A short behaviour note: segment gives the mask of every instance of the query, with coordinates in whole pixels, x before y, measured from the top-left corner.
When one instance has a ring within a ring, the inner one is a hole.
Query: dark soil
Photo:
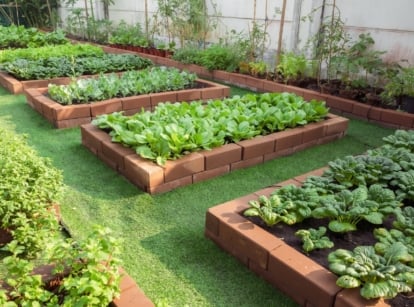
[[[372,231],[380,226],[374,225],[363,221],[358,224],[358,230],[351,233],[341,234],[330,232],[328,229],[327,235],[334,243],[334,247],[329,249],[316,250],[312,251],[308,254],[305,254],[302,249],[302,242],[295,234],[296,231],[300,229],[318,228],[320,226],[324,226],[327,228],[328,221],[325,219],[308,219],[298,224],[290,226],[282,223],[278,224],[273,227],[267,227],[259,217],[249,217],[248,219],[257,225],[281,239],[299,252],[306,255],[314,261],[329,270],[327,258],[329,253],[339,248],[351,250],[360,245],[373,245],[377,242]],[[414,296],[413,292],[408,294],[399,294],[396,298],[384,300],[392,307],[414,307]],[[392,220],[390,217],[381,227],[391,228]]]

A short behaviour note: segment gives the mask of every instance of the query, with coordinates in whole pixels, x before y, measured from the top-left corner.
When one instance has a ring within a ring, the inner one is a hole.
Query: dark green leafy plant
[[[339,249],[329,254],[328,258],[330,270],[340,276],[337,280],[336,284],[341,287],[346,288],[354,288],[361,287],[360,292],[361,296],[367,299],[380,298],[393,298],[399,293],[412,291],[414,284],[414,269],[404,263],[412,261],[413,257],[402,243],[397,242],[392,244],[382,257],[375,253],[374,247],[370,246],[358,246],[352,251]]]
[[[380,156],[360,155],[362,156],[347,156],[343,158],[337,159],[328,163],[329,167],[325,172],[324,176],[333,178],[340,184],[350,188],[362,185],[380,184],[386,186],[388,185],[389,181],[393,179],[396,174],[401,168],[397,163],[386,157]]]
[[[374,184],[369,187],[361,186],[353,190],[344,190],[336,194],[321,199],[321,205],[312,211],[312,216],[316,218],[328,218],[330,221],[328,226],[331,231],[341,233],[357,230],[357,225],[360,221],[365,220],[373,224],[379,225],[383,223],[385,217],[393,213],[402,205],[395,197],[393,191],[385,188],[378,184]]]
[[[383,138],[383,140],[385,143],[390,145],[396,148],[406,148],[412,152],[414,152],[414,131],[412,130],[397,130],[394,132],[395,133]]]
[[[297,55],[291,52],[281,54],[279,63],[277,64],[276,69],[277,72],[281,77],[284,82],[287,83],[292,80],[298,80],[301,78],[303,78],[308,67],[308,61],[304,55]]]
[[[402,210],[396,212],[396,218],[394,222],[393,223],[393,227],[397,229],[402,231],[409,236],[414,236],[414,208],[409,206],[405,206],[407,207],[402,208]]]
[[[330,237],[325,236],[327,230],[325,226],[321,226],[317,229],[310,228],[308,229],[301,229],[295,232],[295,235],[299,237],[302,241],[303,245],[302,244],[302,249],[307,253],[308,253],[316,249],[332,248],[335,244],[328,238]]]
[[[215,44],[202,51],[200,60],[200,64],[210,70],[222,70],[232,72],[238,68],[239,64],[243,59],[231,46],[227,46],[219,44]]]
[[[393,179],[390,183],[390,185],[396,189],[396,194],[402,199],[410,200],[414,200],[414,169],[410,169],[412,170],[397,172],[395,175],[395,179]]]
[[[309,189],[305,189],[292,185],[288,185],[276,190],[269,197],[263,196],[265,195],[260,196],[258,200],[253,200],[249,202],[250,208],[244,211],[244,216],[258,216],[264,221],[267,226],[271,227],[278,223],[282,222],[289,225],[292,225],[300,222],[307,218],[311,217],[312,210],[318,203],[318,197],[315,191]]]
[[[100,56],[94,56],[70,57],[66,56],[45,58],[36,60],[20,59],[3,64],[2,69],[20,80],[35,80],[48,79],[58,77],[70,77],[83,75],[126,71],[131,70],[138,70],[146,68],[152,65],[152,61],[132,54],[103,54]]]
[[[387,252],[395,242],[399,242],[406,246],[407,250],[410,255],[414,255],[414,235],[408,236],[404,232],[397,229],[391,229],[389,230],[385,228],[376,228],[373,233],[375,237],[378,241],[375,245],[375,250],[378,254],[383,255]],[[410,266],[414,268],[414,256],[411,261],[406,263]]]

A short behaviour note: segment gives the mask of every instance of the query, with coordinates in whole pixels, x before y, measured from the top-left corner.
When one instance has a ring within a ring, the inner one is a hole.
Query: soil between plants
[[[383,227],[390,229],[394,218],[390,218],[385,221],[383,225],[374,225],[364,221],[357,224],[358,229],[352,233],[341,234],[330,232],[327,226],[329,221],[326,219],[307,219],[300,223],[293,225],[288,225],[281,223],[271,227],[266,226],[264,222],[259,217],[244,217],[252,222],[282,240],[290,246],[311,259],[325,268],[329,270],[329,264],[327,258],[329,253],[339,248],[351,250],[360,245],[374,245],[377,241],[373,234],[373,229]],[[333,248],[317,250],[312,251],[307,255],[302,249],[302,242],[295,234],[296,231],[300,229],[319,228],[320,226],[324,226],[328,229],[326,234],[334,244]],[[412,292],[408,294],[400,294],[392,299],[387,299],[384,301],[392,307],[414,307],[414,293]]]

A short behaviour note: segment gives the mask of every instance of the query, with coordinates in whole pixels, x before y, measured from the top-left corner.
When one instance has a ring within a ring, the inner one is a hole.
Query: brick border
[[[83,145],[109,166],[124,176],[140,189],[151,194],[163,193],[180,187],[222,175],[238,169],[252,166],[314,146],[332,141],[343,137],[348,127],[349,120],[340,116],[329,114],[326,120],[300,127],[294,128],[264,136],[260,136],[253,139],[225,145],[209,151],[194,152],[174,161],[167,161],[166,165],[162,167],[148,160],[141,158],[131,149],[112,142],[109,134],[91,124],[81,125],[81,136]]]
[[[375,300],[367,300],[361,297],[358,289],[343,289],[336,285],[336,276],[331,272],[288,245],[283,240],[276,237],[243,217],[241,213],[249,207],[248,201],[257,199],[261,195],[269,195],[274,189],[289,184],[301,185],[308,175],[321,175],[326,168],[322,168],[315,171],[307,173],[239,198],[224,203],[211,208],[206,212],[205,227],[205,236],[214,242],[221,248],[236,258],[253,272],[286,294],[302,306],[317,306],[350,307],[361,306],[382,307],[389,306],[383,299]]]
[[[330,107],[332,112],[338,115],[360,119],[395,129],[414,129],[414,114],[376,107],[371,105],[364,104],[356,101],[326,94],[298,87],[283,84],[268,80],[253,77],[253,76],[217,70],[210,71],[203,67],[192,64],[184,64],[169,58],[160,57],[139,53],[140,56],[150,58],[155,64],[175,67],[184,70],[195,72],[202,78],[206,78],[252,90],[262,92],[288,92],[295,93],[305,98],[305,100],[317,99],[326,101],[328,107]]]
[[[48,120],[56,128],[65,128],[76,127],[90,122],[96,116],[102,114],[106,114],[118,111],[124,111],[127,116],[139,112],[143,109],[148,110],[153,110],[158,103],[167,101],[176,102],[196,100],[221,99],[230,96],[230,87],[206,80],[197,79],[198,88],[150,94],[120,98],[116,98],[89,104],[68,105],[64,106],[56,102],[47,96],[47,87],[37,88],[29,88],[24,90],[27,102],[30,106]]]

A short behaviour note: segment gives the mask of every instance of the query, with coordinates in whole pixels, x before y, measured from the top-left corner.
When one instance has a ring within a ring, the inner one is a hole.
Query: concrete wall
[[[336,0],[336,4],[340,11],[342,20],[346,23],[346,30],[354,37],[363,32],[369,32],[375,40],[375,48],[387,52],[383,57],[388,60],[396,60],[405,59],[414,66],[414,19],[412,15],[414,11],[414,0]],[[206,0],[210,8],[209,13],[214,15],[214,11],[211,7],[211,1],[217,5],[218,21],[216,30],[208,38],[212,43],[233,29],[248,35],[254,17],[259,25],[267,24],[268,39],[266,43],[268,57],[272,57],[278,47],[281,14],[276,12],[277,8],[281,9],[284,0],[258,0],[254,1],[240,0]],[[334,0],[287,0],[287,4],[281,49],[303,51],[309,38],[318,31],[321,10],[319,8],[325,3],[326,7],[325,14],[330,14],[330,5]],[[115,5],[110,6],[110,19],[115,22],[122,20],[132,23],[140,23],[145,30],[145,1],[115,0]],[[150,21],[157,10],[157,0],[147,0],[147,8]],[[94,4],[96,17],[103,17],[101,1],[95,0]],[[302,21],[301,17],[307,16],[315,9],[313,22]],[[62,7],[60,11],[63,21],[68,14],[68,8]],[[77,6],[82,6],[85,1],[79,1]]]

